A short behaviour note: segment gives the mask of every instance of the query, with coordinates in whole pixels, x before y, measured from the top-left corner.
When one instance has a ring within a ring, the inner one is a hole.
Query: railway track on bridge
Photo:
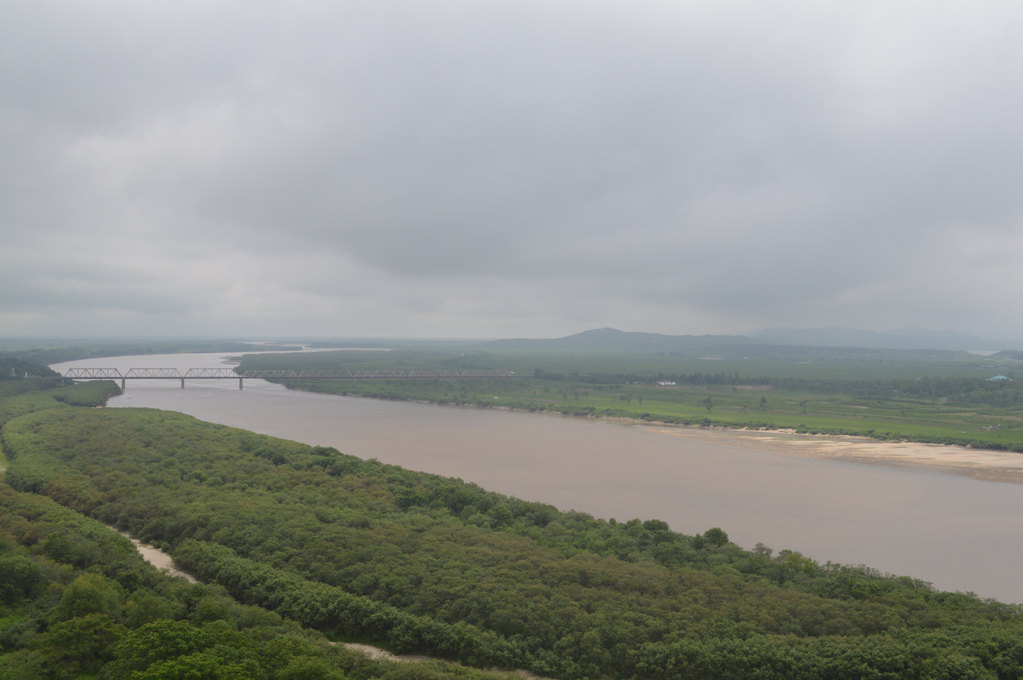
[[[179,380],[183,389],[186,380],[238,380],[240,390],[245,379],[292,380],[359,380],[438,379],[458,380],[469,379],[500,379],[521,377],[512,371],[492,370],[439,371],[433,370],[313,370],[309,371],[274,369],[240,371],[230,368],[191,368],[183,370],[175,368],[130,368],[123,371],[117,368],[67,368],[62,375],[67,380],[119,380],[123,390],[128,380]]]

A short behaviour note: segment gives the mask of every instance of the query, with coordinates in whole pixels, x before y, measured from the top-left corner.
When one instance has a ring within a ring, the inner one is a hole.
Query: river
[[[984,481],[923,468],[911,469],[802,458],[747,448],[738,437],[703,441],[654,428],[583,419],[335,396],[295,391],[252,378],[239,391],[237,381],[189,381],[183,390],[177,381],[128,381],[124,394],[111,400],[110,407],[150,407],[179,411],[209,421],[317,445],[333,446],[346,453],[474,482],[490,490],[618,520],[659,518],[678,531],[697,534],[718,525],[738,544],[749,547],[761,542],[775,549],[794,549],[820,561],[867,565],[883,571],[930,581],[940,589],[967,591],[1009,602],[1023,603],[1023,579],[1018,578],[1023,559],[1023,485]],[[93,359],[53,365],[58,372],[70,367],[164,368],[223,367],[224,354],[158,355]]]

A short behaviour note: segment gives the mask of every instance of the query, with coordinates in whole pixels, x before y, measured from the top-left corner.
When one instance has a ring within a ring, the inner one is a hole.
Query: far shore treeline
[[[883,440],[907,440],[1023,452],[1023,363],[1018,352],[1005,351],[989,356],[941,350],[898,350],[766,345],[727,339],[626,333],[605,329],[551,341],[499,341],[488,343],[408,344],[383,351],[351,351],[280,355],[251,355],[243,358],[239,370],[278,368],[304,370],[364,369],[515,370],[518,380],[277,381],[293,388],[328,393],[585,416],[625,418],[691,426],[793,430],[803,433],[857,435]]]
[[[714,526],[699,535],[679,535],[658,519],[614,521],[496,494],[461,481],[422,473],[157,410],[94,408],[119,390],[109,381],[64,386],[38,366],[35,375],[0,381],[0,440],[8,465],[0,494],[0,664],[5,678],[464,678],[489,677],[484,668],[521,669],[553,679],[606,678],[1009,679],[1023,675],[1023,608],[934,589],[912,578],[887,576],[862,567],[821,564],[799,552],[740,549]],[[164,549],[205,584],[191,585],[144,566],[128,542],[102,525],[107,523]],[[460,665],[372,662],[328,642],[323,636],[450,660]],[[367,361],[407,361],[397,353],[385,358],[359,354]],[[588,383],[533,376],[529,380],[581,385]]]
[[[180,339],[152,339],[105,341],[92,339],[69,342],[65,340],[36,341],[26,340],[5,340],[0,337],[0,375],[0,379],[11,376],[9,367],[19,361],[30,362],[34,365],[59,363],[73,360],[132,355],[218,352],[239,353],[258,351],[293,351],[299,349],[299,345],[288,343],[255,343],[229,339],[184,340]]]

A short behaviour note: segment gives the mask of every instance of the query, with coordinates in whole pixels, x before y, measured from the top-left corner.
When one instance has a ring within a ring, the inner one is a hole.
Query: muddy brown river
[[[313,444],[333,446],[349,454],[471,481],[495,491],[609,518],[661,518],[677,531],[694,534],[718,525],[745,548],[761,542],[775,549],[795,549],[818,560],[861,565],[929,581],[941,589],[968,591],[1006,601],[1023,603],[1023,539],[1023,485],[984,481],[924,468],[910,469],[789,456],[746,447],[740,438],[717,437],[714,443],[665,433],[656,428],[572,418],[333,396],[293,391],[259,380],[246,380],[242,391],[235,381],[190,381],[183,390],[176,381],[129,381],[124,394],[111,400],[110,407],[152,407],[183,412],[205,420]],[[70,367],[223,367],[222,354],[179,354],[85,360],[54,365],[55,371]]]

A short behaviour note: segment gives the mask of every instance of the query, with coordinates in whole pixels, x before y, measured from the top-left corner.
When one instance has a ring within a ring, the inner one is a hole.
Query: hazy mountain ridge
[[[758,344],[745,336],[719,335],[671,335],[643,332],[629,332],[611,328],[599,328],[585,331],[564,337],[553,339],[530,339],[526,338],[499,340],[487,343],[488,347],[496,349],[531,349],[607,351],[621,351],[668,352],[697,347],[714,347],[726,345]]]
[[[836,328],[816,329],[770,329],[755,335],[670,335],[655,333],[623,331],[611,328],[589,330],[557,339],[517,339],[499,340],[486,343],[487,348],[505,350],[552,350],[598,352],[651,352],[688,355],[705,353],[709,355],[752,356],[783,358],[806,357],[810,355],[829,356],[896,353],[902,355],[909,352],[918,357],[934,356],[944,357],[969,350],[995,350],[992,342],[966,335],[947,335],[939,331],[918,331],[901,335],[897,332],[887,333]]]

